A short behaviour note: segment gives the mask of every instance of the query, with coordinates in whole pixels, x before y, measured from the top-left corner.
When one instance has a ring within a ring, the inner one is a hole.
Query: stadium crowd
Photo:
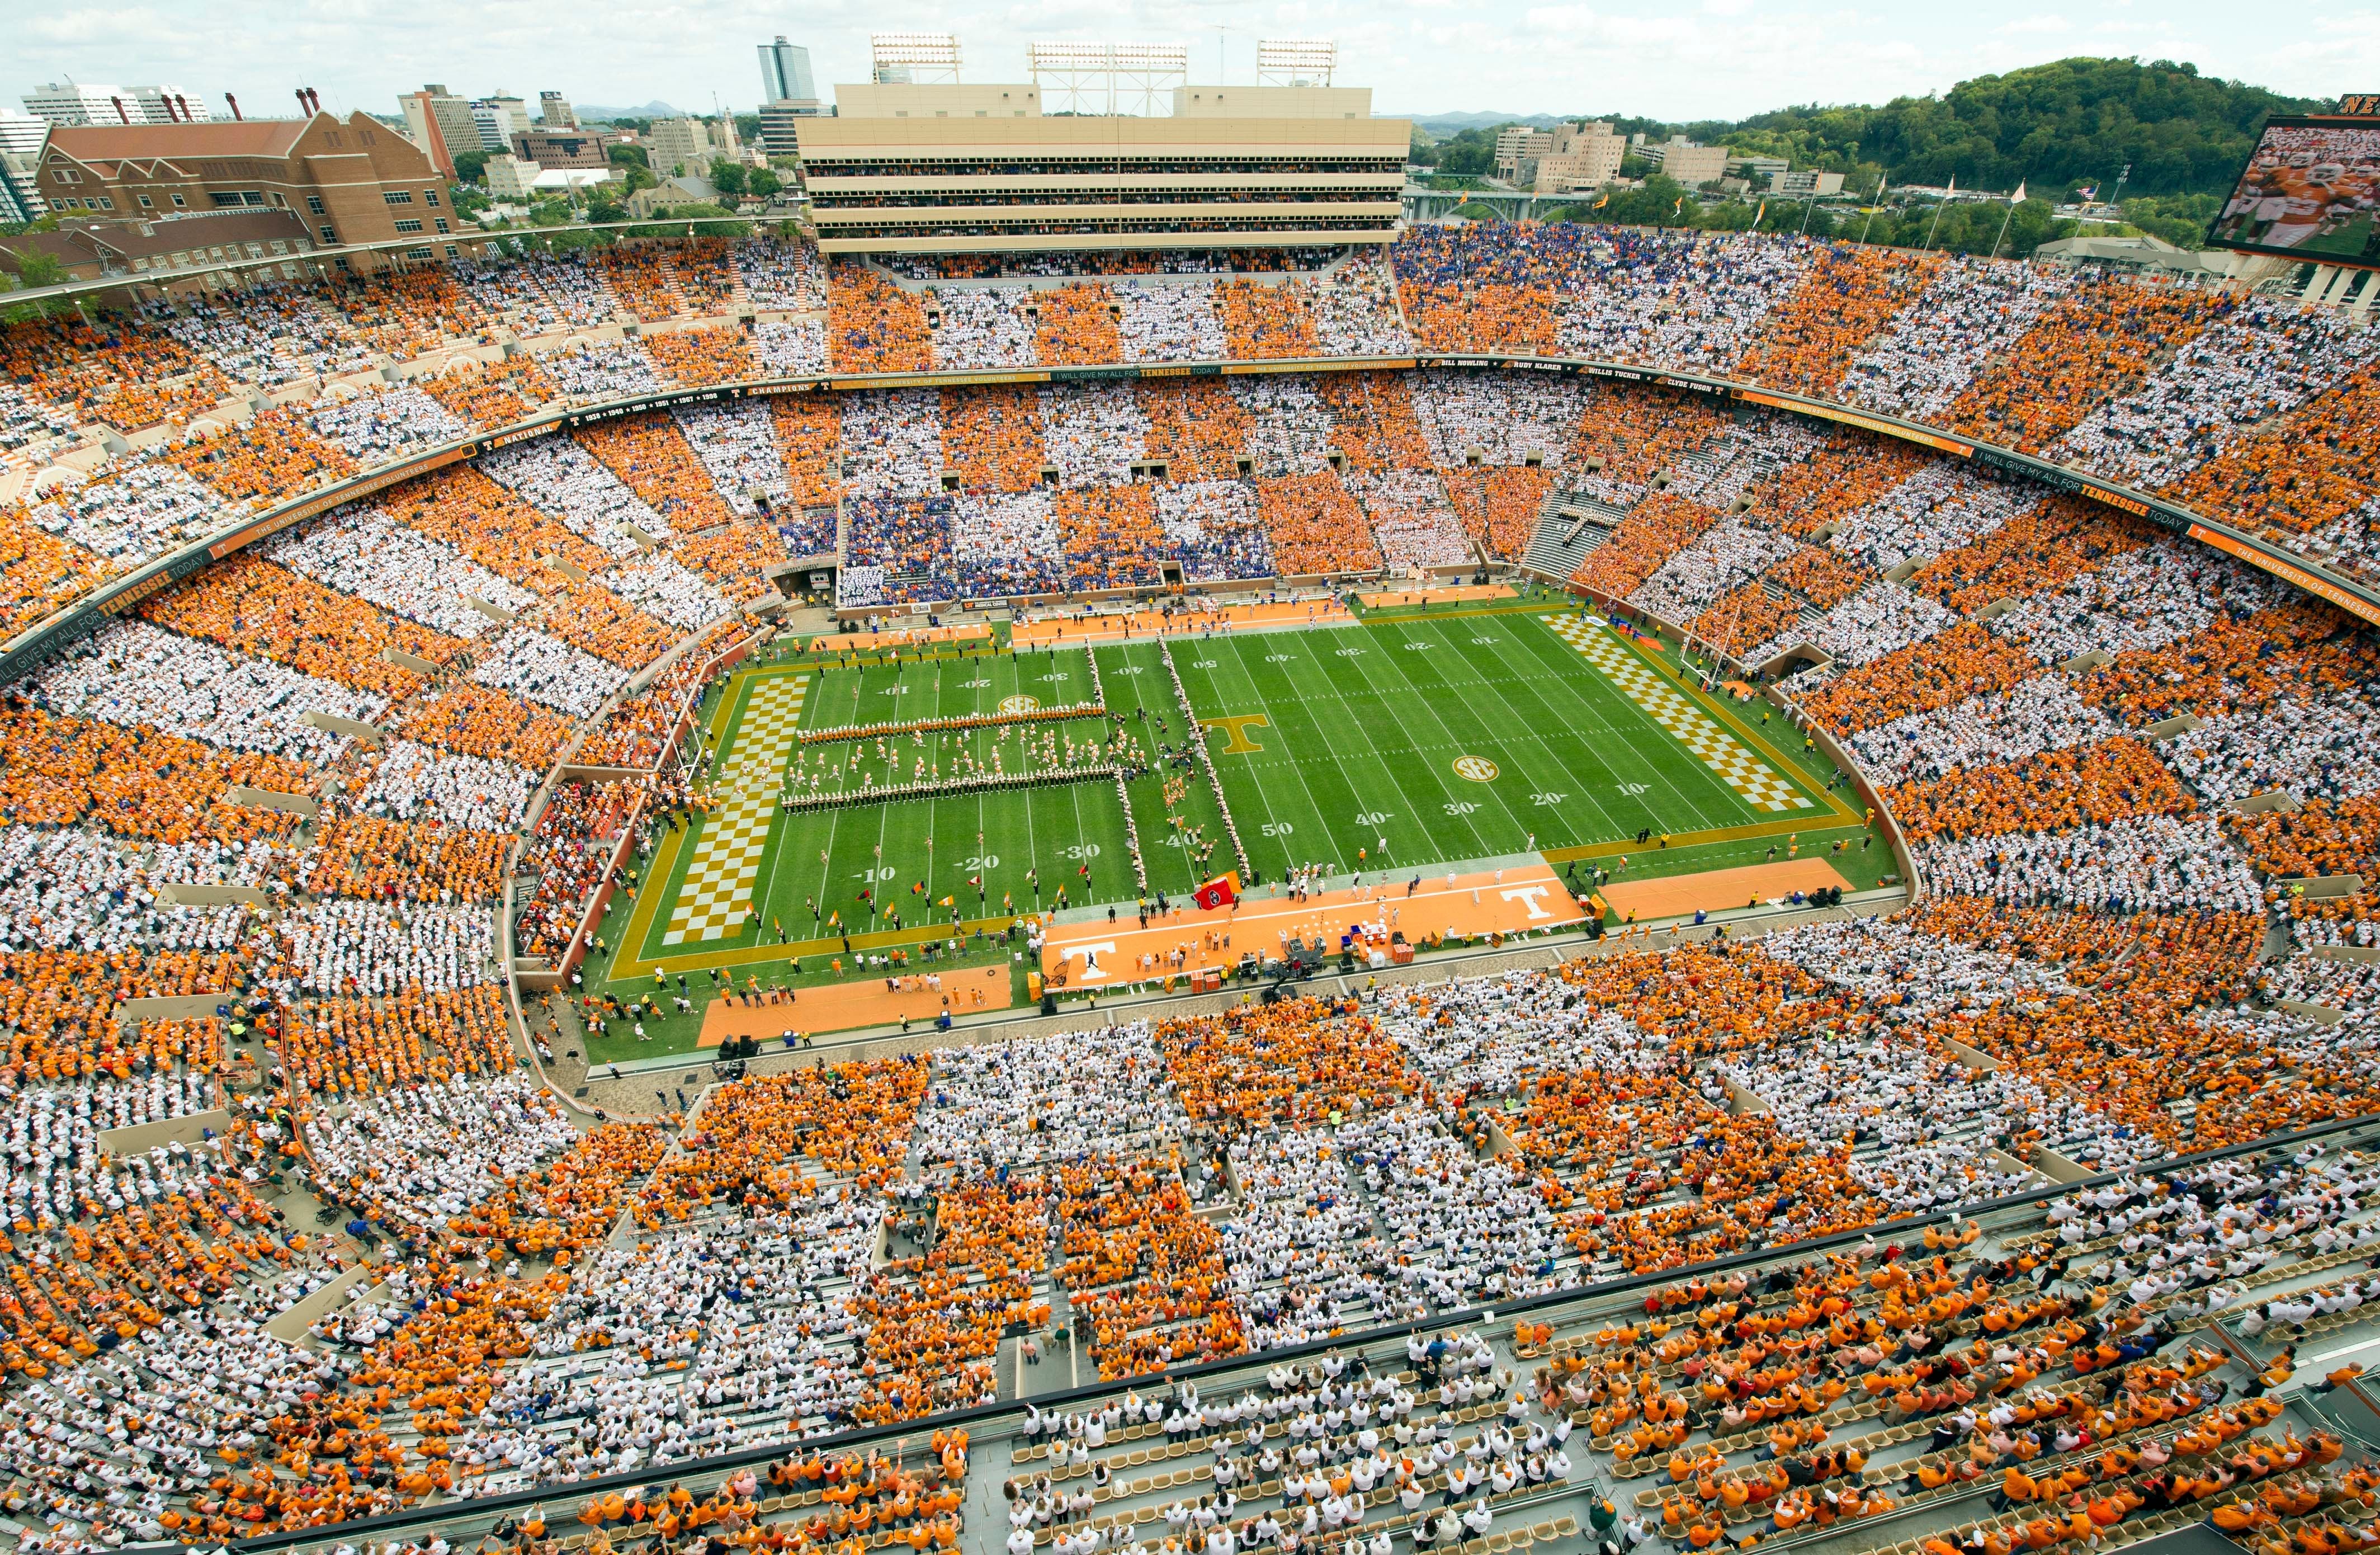
[[[1345,1545],[1356,1525],[1467,1540],[1582,1469],[1611,1480],[1614,1548],[1831,1526],[1975,1481],[2003,1498],[2028,1548],[2092,1544],[2173,1506],[2307,1555],[2315,1510],[2367,1525],[2373,1478],[2301,1416],[2284,1342],[2367,1301],[2369,1154],[2313,1145],[2162,1165],[2375,1110],[2380,1049],[2372,896],[2325,878],[2380,871],[2373,643],[2352,616],[2120,514],[1878,441],[1633,386],[1439,371],[860,392],[646,414],[518,443],[334,509],[153,593],[0,692],[0,1514],[44,1555],[331,1525],[404,1505],[643,1475],[650,1500],[601,1494],[577,1518],[589,1530],[786,1527],[660,1485],[729,1447],[787,1444],[769,1486],[826,1486],[817,1543],[887,1529],[916,1551],[956,1537],[947,1436],[913,1466],[809,1455],[798,1439],[1008,1396],[1062,1333],[1100,1382],[1512,1303],[2117,1172],[1982,1230],[1949,1220],[1677,1285],[1575,1332],[1528,1317],[1416,1348],[1402,1379],[1301,1360],[1240,1398],[1161,1385],[1027,1426],[1049,1457],[1008,1500],[1012,1535],[1091,1555],[1111,1433],[1146,1427],[1205,1461],[1208,1503],[1152,1513],[1244,1549]],[[542,784],[583,723],[632,771],[654,760],[698,671],[620,700],[636,673],[689,637],[725,648],[732,604],[836,501],[885,600],[1349,570],[1522,555],[1557,481],[1611,518],[1575,576],[1628,607],[1818,651],[1779,694],[1852,758],[1907,844],[1920,895],[1903,911],[1445,982],[753,1075],[640,1123],[592,1116],[520,1067],[491,918],[518,862],[517,954],[557,958],[582,927],[644,778]],[[2326,548],[2370,501],[2368,332],[2228,294],[1766,239],[1500,226],[1415,230],[1389,254],[1266,283],[1194,273],[1082,277],[1058,294],[909,287],[777,241],[478,262],[423,279],[173,304],[109,326],[6,325],[17,394],[79,414],[175,417],[216,379],[302,388],[375,351],[417,356],[511,318],[576,330],[732,304],[827,316],[816,337],[674,330],[288,406],[169,436],[12,513],[24,599],[144,562],[289,493],[561,395],[599,399],[785,360],[845,369],[1523,346],[1721,371],[2045,447]],[[205,1114],[185,1138],[116,1154],[102,1133]],[[1851,1420],[1915,1427],[1924,1451],[1888,1459]],[[274,1321],[334,1283],[344,1298],[285,1338]],[[2211,1320],[2255,1355],[2242,1367],[2191,1337]],[[118,1007],[174,996],[214,1003],[171,1018]]]

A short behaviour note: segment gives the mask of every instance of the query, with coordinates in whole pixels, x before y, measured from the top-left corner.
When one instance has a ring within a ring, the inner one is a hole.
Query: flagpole
[[[2016,206],[2025,197],[2026,182],[2021,179],[2019,189],[2011,196],[2007,212],[2004,215],[2003,225],[1989,258],[1996,261],[2000,248],[2012,219],[2013,212]]]
[[[1942,198],[1938,202],[1929,227],[1928,238],[1924,248],[1927,252],[1932,249],[1940,216],[1949,202],[1949,194],[1955,192],[1955,175],[1953,175]]]
[[[1867,215],[1867,221],[1864,225],[1861,242],[1864,245],[1868,242],[1872,228],[1874,216],[1880,206],[1882,192],[1887,177],[1880,169],[1877,188],[1873,196]]]

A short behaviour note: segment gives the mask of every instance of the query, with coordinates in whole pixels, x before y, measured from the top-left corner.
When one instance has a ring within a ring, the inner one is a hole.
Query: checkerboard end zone
[[[1730,787],[1756,808],[1775,814],[1815,808],[1810,800],[1700,708],[1616,640],[1608,626],[1586,616],[1566,615],[1543,617],[1551,629],[1604,674],[1620,692],[1673,736]]]
[[[703,822],[662,942],[665,944],[701,943],[734,936],[755,913],[753,893],[766,852],[786,762],[794,747],[808,676],[761,681],[751,693],[728,753],[722,759],[719,782],[727,797]]]

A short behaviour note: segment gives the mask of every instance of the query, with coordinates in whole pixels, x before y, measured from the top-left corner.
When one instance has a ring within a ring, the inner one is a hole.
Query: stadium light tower
[[[1329,40],[1285,40],[1269,39],[1258,41],[1257,71],[1259,85],[1290,86],[1329,86],[1336,65],[1337,43]]]
[[[870,34],[872,78],[879,81],[893,80],[924,83],[955,83],[960,80],[961,53],[958,38],[949,33],[886,32]]]
[[[1044,111],[1154,116],[1170,110],[1172,91],[1187,83],[1187,46],[1180,43],[1111,43],[1051,41],[1029,44],[1029,74],[1041,93]]]

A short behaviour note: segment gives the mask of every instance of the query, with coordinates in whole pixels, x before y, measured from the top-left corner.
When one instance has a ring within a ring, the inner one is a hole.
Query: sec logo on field
[[[1490,782],[1498,776],[1500,769],[1491,759],[1473,755],[1458,757],[1452,763],[1453,770],[1457,775],[1470,781],[1480,783]]]
[[[1041,705],[1037,698],[1021,694],[1010,696],[1002,699],[998,708],[999,713],[1011,715],[1027,713],[1038,711]]]

